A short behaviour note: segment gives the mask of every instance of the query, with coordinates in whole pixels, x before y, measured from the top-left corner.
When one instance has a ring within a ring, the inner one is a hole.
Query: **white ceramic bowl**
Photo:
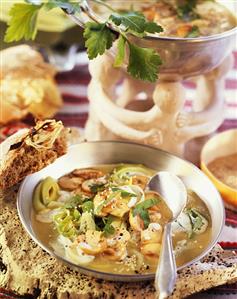
[[[19,216],[24,227],[34,241],[50,254],[56,257],[82,273],[109,280],[124,281],[138,281],[154,279],[154,274],[144,274],[130,275],[114,274],[97,271],[86,267],[76,265],[67,260],[63,257],[56,254],[53,249],[41,242],[34,231],[31,221],[32,211],[32,198],[34,190],[39,181],[48,176],[57,179],[63,175],[70,172],[76,168],[88,167],[103,164],[130,163],[141,163],[148,167],[159,171],[163,170],[172,172],[181,178],[186,186],[196,192],[206,204],[209,210],[212,220],[212,230],[211,239],[208,247],[204,249],[202,253],[193,260],[179,268],[180,269],[187,265],[189,265],[198,260],[208,253],[216,243],[224,224],[225,218],[225,214],[221,197],[209,179],[196,167],[192,164],[166,152],[150,147],[133,143],[109,141],[101,141],[97,142],[90,142],[78,144],[71,147],[66,155],[63,156],[50,165],[39,172],[29,176],[24,180],[20,188],[18,195],[17,205]]]

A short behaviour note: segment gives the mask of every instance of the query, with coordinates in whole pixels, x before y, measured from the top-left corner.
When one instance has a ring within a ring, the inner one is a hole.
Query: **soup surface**
[[[183,1],[183,5],[180,1],[164,1],[160,0],[152,4],[144,5],[142,9],[146,17],[150,20],[159,23],[164,29],[162,35],[166,36],[189,37],[207,36],[217,34],[231,29],[236,26],[236,19],[227,8],[214,1],[196,1],[196,6],[188,3],[190,1]]]
[[[187,38],[193,38],[201,36],[207,36],[217,34],[231,29],[237,26],[237,19],[227,8],[216,1],[194,0],[174,0],[166,1],[168,0],[127,1],[108,0],[107,2],[114,8],[121,12],[125,12],[133,10],[136,11],[142,11],[143,13],[149,21],[153,21],[161,25],[164,31],[158,34],[164,36]],[[100,14],[107,16],[112,12],[110,11],[106,12],[102,6],[94,5],[94,9]]]
[[[105,272],[121,274],[155,273],[161,247],[162,235],[164,226],[172,216],[172,212],[158,193],[147,189],[147,183],[155,171],[147,168],[142,165],[121,164],[119,165],[103,165],[85,169],[77,169],[56,181],[50,177],[44,179],[35,188],[33,199],[33,209],[32,218],[33,228],[40,240],[46,245],[50,247],[58,254],[75,264]],[[193,192],[189,189],[187,206],[176,222],[172,224],[173,243],[178,267],[188,262],[200,254],[207,246],[211,237],[211,220],[209,212],[203,201]]]
[[[237,189],[237,153],[233,154],[222,157],[220,157],[214,160],[208,164],[208,167],[210,171],[214,174],[214,176],[224,183],[232,188]]]

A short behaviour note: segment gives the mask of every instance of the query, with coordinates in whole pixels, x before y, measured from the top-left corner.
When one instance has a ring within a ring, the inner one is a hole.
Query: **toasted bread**
[[[9,188],[18,183],[28,175],[38,171],[53,162],[59,157],[66,153],[67,148],[66,131],[61,121],[56,122],[55,120],[48,120],[44,121],[38,121],[35,127],[29,129],[25,129],[15,134],[2,143],[0,147],[0,189],[4,190]]]

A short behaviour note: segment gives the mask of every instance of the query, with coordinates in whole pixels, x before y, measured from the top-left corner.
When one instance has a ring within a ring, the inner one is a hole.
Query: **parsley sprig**
[[[112,13],[109,17],[106,22],[102,23],[95,21],[86,23],[84,33],[85,43],[89,59],[93,59],[102,54],[113,46],[113,44],[116,40],[117,53],[115,58],[114,67],[120,67],[124,62],[128,52],[128,61],[127,70],[130,75],[137,79],[151,82],[155,82],[158,77],[159,68],[162,63],[160,56],[154,49],[141,47],[133,43],[130,38],[131,34],[141,38],[146,36],[150,33],[158,33],[163,31],[162,27],[153,22],[147,21],[144,15],[139,12],[133,12],[120,13],[116,12],[111,8]],[[9,13],[11,18],[9,22],[5,37],[6,42],[18,41],[22,39],[28,40],[36,38],[37,28],[37,21],[40,10],[44,9],[48,10],[59,7],[69,14],[81,12],[81,6],[85,0],[74,1],[66,0],[54,0],[38,1],[28,0],[27,3],[18,3],[13,5]],[[109,6],[109,5],[98,0],[92,0],[98,4]]]

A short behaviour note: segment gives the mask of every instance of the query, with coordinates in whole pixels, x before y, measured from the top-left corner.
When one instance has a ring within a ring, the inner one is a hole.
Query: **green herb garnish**
[[[71,0],[50,0],[47,2],[48,1],[44,1],[45,3],[45,8],[49,10],[55,8],[59,7],[65,11],[69,14],[74,14],[72,13],[80,12],[81,10],[79,1]],[[35,3],[31,0],[28,0],[28,2]]]
[[[14,4],[10,10],[9,14],[11,18],[8,24],[9,28],[8,26],[5,37],[5,42],[9,42],[18,41],[24,38],[25,40],[34,39],[35,39],[37,31],[37,27],[36,27],[38,15],[39,12],[42,7],[42,5],[31,5],[22,3],[20,4]]]
[[[107,238],[109,235],[113,235],[115,232],[115,228],[110,224],[113,222],[113,218],[114,217],[110,216],[108,217],[104,220],[103,220],[105,224],[104,228],[103,229],[104,234]]]
[[[145,81],[154,82],[157,80],[157,71],[162,62],[160,57],[155,50],[147,48],[142,48],[133,44],[130,43],[129,46],[130,51],[129,58],[129,62],[127,70],[129,74],[133,77],[137,79],[140,79]]]
[[[145,200],[139,203],[135,206],[135,209],[148,209],[154,206],[155,205],[157,205],[160,201],[160,199],[156,198],[152,198]]]
[[[126,32],[130,32],[138,36],[142,37],[146,35],[146,33],[158,33],[163,31],[163,28],[154,22],[150,22],[146,20],[145,16],[140,12],[126,12],[122,13],[110,14],[109,20],[114,24],[118,26],[122,26],[123,28]]]
[[[115,218],[114,216],[110,216],[101,218],[102,217],[95,216],[96,229],[99,231],[103,231],[106,237],[115,233],[115,228],[111,225]]]
[[[199,229],[202,225],[202,220],[199,214],[200,213],[198,213],[193,209],[192,209],[188,211],[188,214],[190,218],[192,225],[193,230]]]
[[[147,210],[153,206],[158,204],[160,201],[159,199],[155,198],[152,198],[145,200],[135,206],[133,210],[133,216],[139,215],[141,219],[142,219],[144,223],[144,227],[147,228],[150,222],[150,219],[149,214]]]
[[[118,187],[113,187],[111,188],[113,192],[118,191],[119,191],[122,197],[137,197],[137,194],[127,191]]]
[[[129,59],[127,69],[128,73],[135,78],[151,82],[155,82],[158,78],[159,67],[162,62],[160,56],[155,50],[148,48],[143,48],[133,43],[130,38],[130,33],[141,38],[152,32],[154,34],[163,31],[162,27],[154,22],[149,22],[142,13],[133,11],[122,13],[117,12],[105,2],[96,0],[92,1],[105,6],[113,12],[104,23],[90,22],[86,22],[84,31],[85,43],[89,59],[93,59],[102,54],[113,46],[113,42],[117,40],[117,53],[114,64],[115,67],[119,67],[124,63],[126,49],[127,49]],[[37,31],[37,20],[38,14],[41,9],[49,10],[58,7],[70,14],[77,12],[81,12],[81,6],[85,0],[72,1],[66,0],[50,0],[42,1],[37,5],[35,1],[29,0],[25,3],[14,4],[10,11],[10,19],[5,37],[6,42],[18,41],[24,38],[27,40],[35,38]]]
[[[208,226],[208,222],[206,218],[195,209],[194,208],[192,209],[187,210],[187,213],[190,219],[192,225],[192,229],[194,233],[199,233],[206,230],[207,226]]]
[[[116,38],[115,34],[106,26],[106,23],[98,24],[94,22],[87,22],[85,28],[84,35],[83,35],[86,40],[85,45],[87,49],[87,52],[89,59],[93,59],[97,57],[98,55],[102,55],[105,51],[107,49],[111,48],[113,43],[113,42]]]

